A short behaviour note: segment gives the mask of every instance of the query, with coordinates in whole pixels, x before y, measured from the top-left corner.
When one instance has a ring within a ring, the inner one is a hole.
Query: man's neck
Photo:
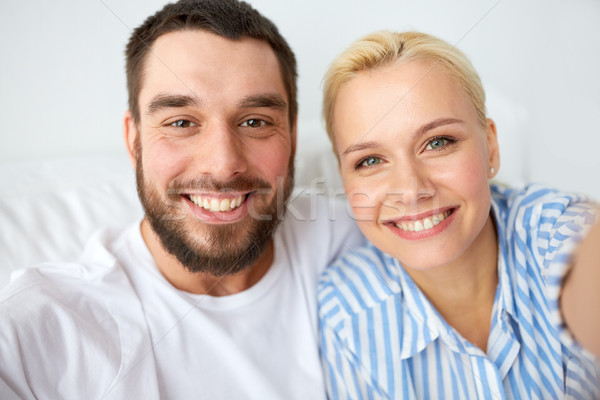
[[[162,275],[177,289],[195,294],[205,294],[217,297],[231,295],[244,291],[258,282],[266,273],[272,264],[274,255],[273,242],[271,241],[255,262],[250,266],[235,274],[230,274],[222,276],[217,276],[204,272],[191,272],[186,268],[171,254],[166,251],[155,233],[145,218],[141,225],[142,236]]]

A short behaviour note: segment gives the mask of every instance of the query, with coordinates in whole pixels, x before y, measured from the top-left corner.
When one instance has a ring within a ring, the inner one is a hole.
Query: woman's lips
[[[404,231],[417,232],[430,229],[437,225],[451,215],[454,209],[450,209],[443,212],[440,212],[424,218],[411,220],[400,220],[393,223],[397,226],[396,227]]]
[[[458,207],[450,207],[434,213],[425,213],[418,215],[389,220],[383,223],[394,233],[403,238],[413,240],[423,239],[434,236],[446,229],[454,218]]]

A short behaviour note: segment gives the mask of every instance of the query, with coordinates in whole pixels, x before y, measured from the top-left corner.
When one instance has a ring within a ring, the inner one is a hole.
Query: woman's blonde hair
[[[473,104],[478,118],[482,125],[486,126],[485,94],[478,74],[464,53],[445,41],[430,35],[418,32],[395,32],[383,30],[369,34],[357,40],[332,62],[324,78],[323,114],[326,124],[326,129],[336,155],[335,140],[332,127],[335,104],[339,91],[343,84],[349,81],[359,73],[392,64],[398,64],[416,60],[429,61],[446,69],[464,89]]]

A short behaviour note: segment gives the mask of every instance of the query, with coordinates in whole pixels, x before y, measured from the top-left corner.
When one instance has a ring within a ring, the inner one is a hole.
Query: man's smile
[[[198,206],[203,208],[211,212],[227,212],[236,209],[242,205],[248,197],[248,193],[236,195],[228,195],[225,197],[221,195],[212,195],[208,194],[194,195],[188,195],[189,200]]]

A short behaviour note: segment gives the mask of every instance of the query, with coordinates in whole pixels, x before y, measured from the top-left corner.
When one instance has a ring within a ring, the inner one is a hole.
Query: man
[[[317,274],[337,255],[362,241],[346,213],[337,211],[335,223],[328,218],[328,204],[306,202],[307,198],[296,198],[285,221],[277,229],[293,186],[293,161],[296,137],[296,67],[293,53],[273,24],[244,2],[200,0],[167,5],[133,32],[126,51],[130,109],[124,117],[124,136],[137,177],[138,190],[146,218],[122,232],[103,232],[91,240],[77,264],[46,265],[23,271],[0,295],[0,398],[147,399],[247,399],[319,399],[325,396],[317,348],[315,293]],[[307,220],[316,211],[317,221]]]

